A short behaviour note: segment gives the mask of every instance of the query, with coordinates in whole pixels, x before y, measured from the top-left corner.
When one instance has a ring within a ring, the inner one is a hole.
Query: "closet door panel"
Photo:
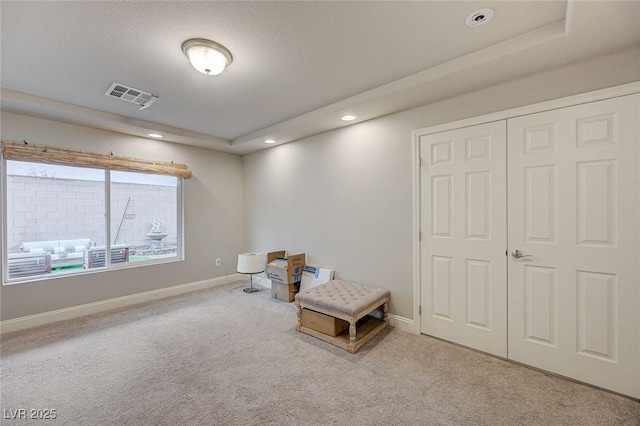
[[[422,332],[493,354],[506,357],[507,342],[506,273],[506,122],[502,121],[422,137],[420,141],[421,169],[421,210]]]
[[[508,352],[511,359],[632,396],[640,397],[640,308],[639,243],[640,189],[638,167],[640,152],[640,95],[633,95],[520,117],[508,120],[508,229],[510,254],[516,250],[522,252],[509,256],[508,271]]]

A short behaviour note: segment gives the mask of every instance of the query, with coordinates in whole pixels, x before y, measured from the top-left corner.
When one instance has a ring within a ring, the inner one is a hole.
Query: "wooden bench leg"
[[[300,302],[296,301],[295,300],[297,318],[296,331],[300,332],[301,322],[301,309]]]
[[[348,350],[351,354],[356,352],[356,322],[355,318],[350,321],[349,332],[350,337],[349,340],[349,345]]]
[[[385,302],[383,305],[383,321],[388,324],[389,320],[388,319],[388,302]]]

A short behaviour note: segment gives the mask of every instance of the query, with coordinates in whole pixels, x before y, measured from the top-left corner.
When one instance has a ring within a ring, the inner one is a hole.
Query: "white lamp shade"
[[[211,75],[218,75],[224,70],[227,64],[226,57],[220,52],[205,46],[195,46],[188,49],[187,54],[191,63],[195,69],[204,74]]]
[[[263,253],[244,253],[238,255],[238,259],[237,270],[238,273],[251,274],[264,272],[265,266],[265,258]]]
[[[232,62],[232,55],[224,46],[212,41],[204,39],[191,39],[184,42],[182,46],[182,50],[189,60],[194,68],[200,72],[207,75],[217,75],[223,72],[225,68]]]

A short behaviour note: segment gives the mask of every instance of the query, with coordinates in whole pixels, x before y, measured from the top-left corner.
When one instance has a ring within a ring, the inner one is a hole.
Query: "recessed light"
[[[264,141],[264,143],[269,144],[275,144],[276,142],[276,141],[272,139],[268,139]]]
[[[149,133],[148,136],[152,138],[162,138],[163,136],[163,135],[156,133]]]
[[[352,121],[356,119],[357,117],[354,115],[345,115],[340,118],[344,121]]]
[[[493,16],[494,10],[490,8],[482,8],[472,13],[466,20],[466,25],[470,27],[476,27],[481,25],[489,21]]]

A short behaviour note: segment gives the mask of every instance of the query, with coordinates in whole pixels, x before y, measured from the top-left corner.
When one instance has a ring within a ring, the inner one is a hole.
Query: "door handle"
[[[512,257],[516,259],[527,258],[534,257],[531,255],[526,255],[521,251],[517,249],[516,249],[511,252]]]

